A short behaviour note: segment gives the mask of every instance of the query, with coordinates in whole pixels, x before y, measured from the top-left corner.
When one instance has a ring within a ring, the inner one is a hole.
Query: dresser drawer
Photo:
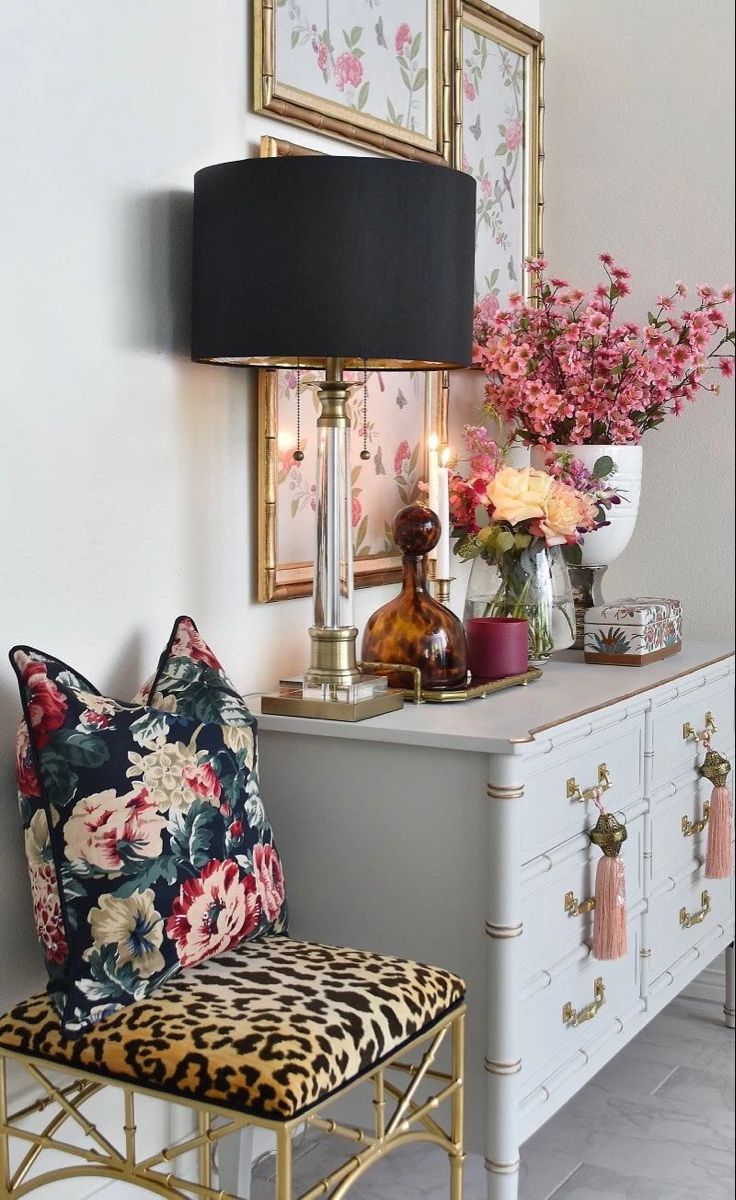
[[[687,771],[670,785],[664,785],[654,796],[652,823],[652,876],[655,882],[669,869],[691,861],[695,870],[705,860],[707,848],[709,806],[713,789],[711,782]]]
[[[733,677],[731,676],[672,699],[666,699],[654,708],[652,716],[653,748],[653,784],[670,779],[688,768],[695,772],[704,755],[702,749],[695,740],[684,736],[684,727],[689,724],[698,734],[706,729],[709,713],[718,729],[713,738],[715,748],[732,745],[734,740],[734,720]]]
[[[605,795],[605,807],[617,811],[639,800],[643,794],[644,715],[626,721],[590,738],[545,756],[535,764],[526,781],[523,805],[522,852],[525,861],[586,831],[594,825],[598,814],[594,804],[571,798],[568,791],[575,783],[582,791],[598,785],[601,769],[606,767],[613,785]]]
[[[696,867],[677,882],[669,891],[654,898],[651,903],[648,927],[648,939],[651,952],[651,977],[656,978],[675,964],[683,954],[702,941],[710,940],[719,928],[729,928],[733,922],[733,880],[706,880],[703,867]]]
[[[521,944],[524,979],[557,962],[571,947],[592,941],[594,913],[587,905],[594,896],[596,869],[601,857],[601,851],[591,845],[585,837],[583,846],[554,864],[543,875],[533,876],[524,888],[522,904],[523,934]],[[630,908],[642,899],[644,870],[644,816],[640,815],[628,825],[628,837],[622,848],[622,857],[626,865],[627,902]]]
[[[550,1073],[578,1051],[584,1049],[607,1034],[615,1020],[637,1005],[639,998],[638,972],[639,920],[633,920],[629,926],[629,952],[625,958],[612,962],[598,962],[590,954],[554,980],[546,990],[533,996],[524,1008],[522,1022],[522,1046],[523,1092]]]

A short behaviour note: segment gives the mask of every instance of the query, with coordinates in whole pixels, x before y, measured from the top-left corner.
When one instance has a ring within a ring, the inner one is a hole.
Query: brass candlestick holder
[[[446,578],[433,578],[434,592],[434,597],[439,603],[446,607],[450,607],[451,597],[451,585],[456,577],[450,577]]]

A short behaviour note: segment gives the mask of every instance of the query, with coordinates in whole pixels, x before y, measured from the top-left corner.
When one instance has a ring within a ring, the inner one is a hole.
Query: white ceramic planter
[[[610,456],[616,464],[617,470],[611,482],[622,495],[622,504],[613,506],[606,516],[610,524],[603,528],[585,536],[582,551],[582,565],[588,567],[607,567],[619,558],[630,542],[637,521],[641,489],[642,469],[642,445],[623,446],[597,445],[581,445],[558,448],[572,451],[591,470],[600,457]],[[534,446],[531,452],[531,466],[539,468],[544,468],[545,452],[539,447]]]

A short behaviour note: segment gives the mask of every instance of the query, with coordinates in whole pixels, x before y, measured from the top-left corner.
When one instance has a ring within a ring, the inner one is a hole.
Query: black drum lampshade
[[[471,361],[475,234],[475,183],[470,176],[447,168],[397,160],[345,157],[307,157],[244,160],[207,167],[195,174],[194,210],[192,358],[197,361],[247,366],[323,366],[327,357],[341,358],[346,368],[417,369],[469,366]]]

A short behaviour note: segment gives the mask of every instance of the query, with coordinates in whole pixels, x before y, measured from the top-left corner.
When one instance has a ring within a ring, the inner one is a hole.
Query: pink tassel
[[[705,877],[711,879],[719,879],[730,878],[733,871],[732,822],[731,813],[731,794],[726,786],[716,786],[713,791],[710,806]]]
[[[605,856],[599,860],[596,873],[593,955],[598,960],[614,960],[625,956],[628,948],[627,931],[627,913],[625,875],[625,864],[620,857]]]

